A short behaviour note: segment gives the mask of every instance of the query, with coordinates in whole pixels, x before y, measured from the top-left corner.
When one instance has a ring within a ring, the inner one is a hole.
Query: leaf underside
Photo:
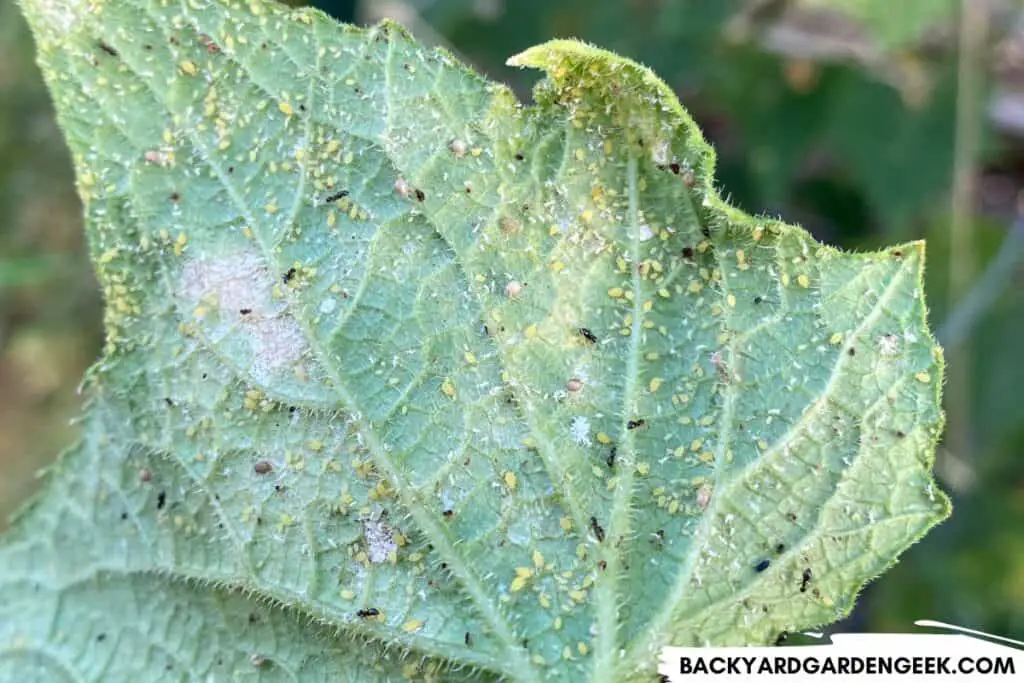
[[[51,468],[47,491],[24,511],[0,548],[0,678],[7,680],[202,680],[249,675],[260,680],[649,680],[662,645],[770,644],[780,632],[830,623],[849,611],[859,588],[949,512],[929,473],[941,420],[942,359],[925,323],[920,242],[872,254],[843,254],[778,221],[747,216],[723,203],[713,187],[713,153],[667,87],[639,65],[579,43],[557,40],[511,60],[547,72],[527,108],[441,51],[424,49],[391,22],[366,30],[340,26],[316,11],[253,3],[24,0],[44,71],[74,158],[93,260],[106,297],[107,349],[86,380],[82,440]]]

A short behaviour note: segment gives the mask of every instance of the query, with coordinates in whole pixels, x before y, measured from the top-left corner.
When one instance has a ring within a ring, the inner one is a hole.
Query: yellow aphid
[[[544,558],[542,554],[538,550],[534,550],[532,555],[532,559],[534,566],[538,569],[543,568],[544,564]]]
[[[179,66],[182,72],[190,76],[195,76],[198,72],[198,67],[194,62],[190,61],[182,61]]]
[[[834,345],[838,345],[842,343],[843,339],[843,335],[837,332],[831,335],[830,340],[830,344]]]
[[[403,630],[407,633],[414,633],[419,631],[424,627],[424,622],[420,620],[413,619],[408,621],[403,624]]]
[[[454,385],[450,379],[446,379],[442,382],[441,389],[442,393],[450,399],[454,400],[457,395],[456,389]]]
[[[651,379],[648,387],[650,392],[653,393],[657,392],[664,382],[663,378],[657,377]]]
[[[797,279],[798,284],[803,288],[808,288],[810,284],[809,278],[804,274],[800,274]]]
[[[620,287],[613,287],[608,289],[608,295],[613,298],[622,298],[624,294],[624,290]]]
[[[464,358],[467,364],[474,365],[477,363],[477,359],[475,355],[469,351],[464,352]]]
[[[508,489],[515,490],[518,482],[517,477],[515,473],[511,471],[505,471],[502,476],[504,482]]]
[[[931,378],[929,373],[925,372],[920,372],[915,374],[915,378],[920,382],[925,384],[930,383]]]
[[[596,436],[598,442],[605,445],[610,444],[612,440],[606,433],[602,432],[598,432]]]
[[[736,296],[730,293],[727,297],[727,304],[731,307],[735,307],[736,303]]]
[[[567,532],[571,531],[573,526],[571,519],[567,517],[561,517],[559,523],[559,525],[563,532]]]
[[[517,575],[510,584],[509,590],[514,593],[518,592],[525,588],[528,582],[528,577],[521,576]]]
[[[289,102],[281,100],[278,104],[279,110],[287,116],[290,116],[294,114],[294,111],[292,107]]]

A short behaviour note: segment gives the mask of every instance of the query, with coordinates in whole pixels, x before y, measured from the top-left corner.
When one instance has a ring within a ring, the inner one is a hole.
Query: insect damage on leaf
[[[356,671],[368,682],[401,678],[610,681],[653,675],[663,645],[775,643],[785,631],[828,623],[847,613],[858,590],[949,511],[929,471],[941,422],[942,358],[925,324],[920,243],[876,254],[845,254],[821,245],[799,228],[748,216],[723,202],[714,189],[714,154],[668,87],[636,63],[573,41],[548,42],[511,60],[546,73],[529,106],[388,22],[367,30],[338,26],[319,12],[262,2],[93,3],[23,0],[40,47],[40,61],[75,159],[94,260],[107,297],[108,352],[88,378],[83,438],[54,471],[46,494],[24,514],[0,550],[0,639],[73,669],[81,680],[102,669],[109,680],[136,680],[156,646],[190,679],[211,676],[203,663],[238,654],[223,666],[301,673],[311,681]],[[134,656],[108,657],[86,637],[49,641],[53,629],[85,629],[100,618]],[[177,604],[186,604],[204,639],[175,637]]]

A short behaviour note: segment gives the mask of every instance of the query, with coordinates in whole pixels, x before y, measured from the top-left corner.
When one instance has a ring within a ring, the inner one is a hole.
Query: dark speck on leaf
[[[800,592],[802,593],[806,592],[807,588],[811,581],[813,575],[810,567],[804,569],[802,574]]]
[[[692,247],[687,246],[682,249],[682,256],[687,259],[692,259],[694,255],[694,251]]]
[[[589,342],[593,344],[596,344],[598,340],[596,336],[592,331],[585,327],[581,327],[578,331],[581,336]]]
[[[785,549],[785,545],[782,543],[778,543],[775,547],[775,554],[779,554],[783,553]]]
[[[377,608],[369,608],[367,609],[361,609],[357,612],[357,616],[361,618],[368,618],[378,616],[380,613]]]
[[[770,561],[766,559],[763,559],[756,564],[754,568],[755,572],[760,573],[765,571],[770,565]]]
[[[292,280],[296,274],[296,268],[291,266],[282,277],[282,281],[286,284]]]
[[[161,490],[158,494],[157,503],[157,509],[164,509],[166,502],[166,492]]]
[[[606,463],[609,468],[614,467],[617,455],[617,448],[614,445],[610,447],[609,453],[606,459]]]
[[[648,422],[644,419],[639,419],[635,420],[629,420],[627,423],[627,429],[631,430],[645,426]]]
[[[471,634],[467,631],[464,636],[464,642],[467,647],[471,647],[473,642]]]
[[[324,198],[323,203],[330,203],[338,200],[348,196],[350,191],[342,189],[335,192],[331,194]]]
[[[681,165],[677,163],[673,163],[669,165],[669,167],[674,174],[678,175],[680,173],[681,169]]]
[[[169,197],[170,201],[177,203],[176,202],[180,201],[181,195],[176,191],[171,193]]]
[[[518,161],[523,161],[525,157],[522,153],[516,153],[514,158]]]
[[[603,542],[605,537],[605,533],[603,528],[598,522],[596,516],[591,516],[590,521],[591,529],[598,541],[599,542]]]
[[[113,57],[119,57],[119,54],[117,50],[105,42],[101,41],[97,44],[104,52]]]
[[[243,308],[238,311],[242,315],[249,315],[252,311],[252,309],[248,308]]]
[[[416,189],[415,192],[416,199],[421,202],[425,201],[425,193],[420,189]]]

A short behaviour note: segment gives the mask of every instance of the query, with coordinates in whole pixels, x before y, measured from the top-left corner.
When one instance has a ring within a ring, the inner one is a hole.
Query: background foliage
[[[1014,26],[1014,3],[971,3],[990,12],[988,50],[976,56],[980,99],[959,105],[980,111],[981,145],[966,150],[967,170],[978,180],[976,191],[960,201],[969,211],[966,253],[951,227],[956,142],[973,133],[958,121],[958,3],[933,0],[893,3],[874,0],[619,0],[597,3],[580,0],[407,0],[321,0],[319,7],[343,20],[367,21],[386,14],[405,24],[422,40],[446,45],[492,78],[508,82],[527,98],[532,74],[504,68],[505,57],[554,36],[575,36],[645,62],[674,87],[720,153],[719,180],[739,207],[801,223],[821,240],[859,251],[915,237],[928,239],[928,288],[933,327],[940,328],[962,297],[949,273],[965,266],[972,280],[981,280],[1012,229],[1022,168],[1021,123],[1004,114],[1024,76],[1024,38],[1006,30]],[[80,208],[71,183],[71,167],[33,58],[28,30],[11,0],[0,4],[0,189],[0,513],[7,513],[31,492],[34,471],[74,437],[78,379],[100,349],[100,297],[81,244]],[[956,506],[954,517],[908,553],[898,567],[869,588],[847,627],[875,630],[907,630],[915,618],[935,618],[1024,640],[1024,400],[1020,399],[1024,376],[1018,341],[1024,333],[1024,271],[1018,266],[1000,269],[986,291],[994,293],[963,341],[946,349],[949,364],[971,370],[951,388],[947,409],[960,437],[940,452],[939,473]]]

